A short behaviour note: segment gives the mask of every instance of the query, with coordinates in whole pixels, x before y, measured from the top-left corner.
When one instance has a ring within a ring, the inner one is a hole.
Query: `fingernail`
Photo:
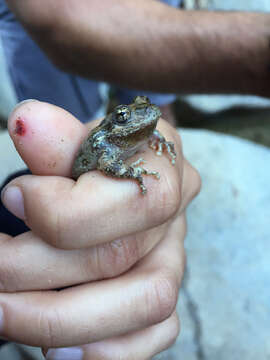
[[[70,348],[63,348],[53,349],[49,349],[46,355],[46,360],[82,360],[83,358],[83,352],[82,348],[78,347],[72,347]]]
[[[23,196],[21,190],[18,186],[11,186],[13,185],[6,187],[2,190],[1,197],[3,203],[6,208],[14,215],[22,220],[25,220],[24,201]]]

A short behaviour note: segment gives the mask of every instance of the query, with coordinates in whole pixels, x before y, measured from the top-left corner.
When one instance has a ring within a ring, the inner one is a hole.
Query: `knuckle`
[[[36,224],[33,226],[30,225],[34,232],[41,236],[42,239],[56,247],[61,248],[62,246],[62,240],[64,237],[63,233],[65,228],[62,225],[62,216],[59,212],[56,204],[50,206],[50,208],[43,209],[43,215],[46,214],[41,221],[37,222],[37,230],[36,228]]]
[[[176,276],[169,271],[164,271],[158,272],[151,277],[148,281],[146,285],[145,301],[146,307],[146,313],[148,325],[159,323],[170,317],[174,311],[177,303],[178,295],[178,285],[177,281]]]
[[[165,175],[162,185],[157,193],[157,199],[153,203],[155,207],[152,212],[153,215],[159,216],[158,220],[163,222],[174,216],[178,211],[181,205],[181,198],[182,200],[181,191],[181,185],[178,176],[171,175]]]
[[[67,241],[70,236],[73,233],[72,228],[70,228],[71,223],[74,226],[72,219],[69,219],[69,214],[67,214],[64,210],[60,211],[59,210],[55,212],[55,215],[53,221],[52,219],[50,230],[50,235],[51,243],[58,248],[65,249],[67,246]]]
[[[58,347],[60,342],[60,336],[62,332],[63,334],[62,325],[59,313],[56,309],[45,310],[41,310],[38,317],[38,324],[37,329],[40,339],[38,340],[39,346],[50,348]]]
[[[15,262],[14,263],[14,258],[13,256],[9,256],[9,254],[6,254],[6,256],[1,258],[0,265],[0,287],[1,291],[9,292],[13,292],[18,291],[21,289],[21,276],[20,276],[22,273]]]
[[[95,261],[96,267],[99,277],[106,278],[113,277],[119,275],[128,269],[140,258],[138,241],[136,239],[136,235],[130,236],[123,239],[118,239],[111,242],[96,247],[95,257]]]
[[[69,184],[66,184],[59,180],[53,178],[41,184],[34,182],[31,188],[31,194],[26,199],[26,213],[27,225],[38,235],[46,241],[57,247],[65,248],[65,241],[66,237],[71,237],[72,235],[70,231],[72,224],[74,226],[73,212],[71,211],[72,207],[69,200],[67,191]]]
[[[16,281],[14,281],[14,278],[16,278],[15,272],[12,270],[10,265],[7,266],[5,262],[1,261],[0,266],[0,272],[1,276],[0,287],[1,291],[12,292],[18,290],[16,284],[15,286]]]
[[[60,249],[67,249],[72,247],[69,245],[74,243],[73,238],[73,234],[79,234],[79,230],[76,223],[74,225],[74,220],[72,217],[72,213],[62,206],[63,205],[56,202],[48,208],[48,213],[44,222],[43,227],[43,232],[40,234],[43,239],[48,242],[52,245]]]

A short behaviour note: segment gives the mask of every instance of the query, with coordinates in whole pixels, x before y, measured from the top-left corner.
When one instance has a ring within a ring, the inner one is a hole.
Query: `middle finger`
[[[166,223],[150,230],[118,239],[114,241],[85,249],[71,250],[58,249],[46,243],[30,231],[14,238],[8,238],[5,234],[0,242],[0,250],[1,254],[0,263],[0,290],[10,292],[61,288],[91,281],[114,277],[126,271],[133,265],[142,258],[158,243],[162,240],[167,231],[169,225]]]

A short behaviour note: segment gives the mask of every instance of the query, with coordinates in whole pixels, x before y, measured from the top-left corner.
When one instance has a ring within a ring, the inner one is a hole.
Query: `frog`
[[[156,128],[158,121],[161,116],[161,112],[158,106],[151,104],[150,100],[145,96],[137,96],[130,105],[117,105],[114,110],[105,117],[98,126],[92,129],[80,147],[72,167],[72,176],[76,181],[83,174],[91,170],[99,170],[106,175],[122,179],[133,179],[138,183],[142,195],[147,194],[147,189],[144,184],[142,175],[148,175],[153,176],[157,179],[160,179],[160,174],[156,171],[150,171],[140,166],[145,163],[144,159],[140,158],[130,164],[126,161],[147,144],[155,151],[158,156],[162,155],[164,150],[166,150],[173,166],[175,164],[176,154],[173,142],[167,141],[165,138]]]

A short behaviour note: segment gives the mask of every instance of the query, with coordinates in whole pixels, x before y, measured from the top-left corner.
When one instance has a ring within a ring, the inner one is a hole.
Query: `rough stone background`
[[[266,360],[270,359],[270,264],[269,260],[270,248],[270,203],[270,191],[269,187],[270,175],[269,165],[270,161],[270,149],[235,137],[199,130],[183,130],[182,134],[184,151],[187,157],[200,172],[202,179],[202,191],[188,209],[189,232],[186,239],[186,246],[188,262],[186,276],[180,295],[178,310],[180,315],[182,331],[176,344],[168,351],[156,357],[156,359],[225,360]]]

